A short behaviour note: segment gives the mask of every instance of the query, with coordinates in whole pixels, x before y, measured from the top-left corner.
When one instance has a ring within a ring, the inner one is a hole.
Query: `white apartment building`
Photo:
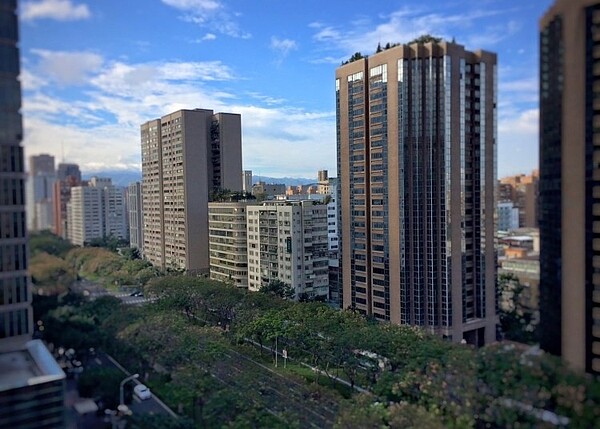
[[[329,283],[328,274],[327,206],[311,201],[274,201],[256,205],[247,205],[248,274],[248,288],[252,291],[256,291],[273,279],[277,279],[289,285],[294,289],[296,298],[303,297],[327,296]]]
[[[67,205],[67,214],[68,236],[69,241],[76,245],[83,246],[91,240],[97,238],[102,237],[104,232],[103,217],[104,212],[103,207],[103,191],[101,188],[86,186],[78,186],[71,189],[71,198]]]
[[[210,278],[244,288],[248,288],[247,263],[247,243],[246,202],[213,202],[208,204],[209,244],[210,270]]]
[[[82,246],[94,239],[106,236],[112,236],[120,238],[127,238],[128,234],[125,193],[123,189],[112,185],[110,179],[91,178],[89,186],[79,186],[71,188],[71,198],[67,205],[68,233],[67,237],[73,244]]]
[[[337,178],[331,178],[328,182],[328,189],[329,201],[327,205],[327,215],[328,249],[333,252],[337,252],[339,248],[338,224],[337,219],[338,215],[337,192]]]
[[[126,194],[124,188],[110,185],[104,187],[104,217],[105,227],[104,232],[106,236],[112,236],[127,239],[129,236]]]

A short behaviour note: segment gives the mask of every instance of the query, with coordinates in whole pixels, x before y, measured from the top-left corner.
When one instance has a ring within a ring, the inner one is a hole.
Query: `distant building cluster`
[[[538,224],[537,217],[538,184],[539,180],[539,170],[535,170],[529,175],[518,175],[506,177],[499,180],[498,199],[498,229],[501,231],[508,231],[519,228],[537,228]]]
[[[83,246],[95,239],[110,237],[129,239],[129,228],[126,189],[113,185],[110,178],[93,177],[89,180],[82,180],[80,168],[76,163],[59,163],[56,169],[54,156],[46,154],[29,156],[29,173],[27,179],[27,225],[29,230],[34,231],[49,230],[77,245]]]

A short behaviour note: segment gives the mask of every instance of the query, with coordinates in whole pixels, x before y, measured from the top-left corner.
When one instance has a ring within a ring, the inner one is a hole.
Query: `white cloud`
[[[30,51],[39,57],[39,61],[37,67],[41,75],[61,85],[72,85],[85,83],[88,77],[93,73],[99,70],[103,63],[103,57],[95,53],[85,52],[51,51],[47,50],[35,49]]]
[[[75,4],[70,0],[41,0],[39,1],[30,1],[22,3],[21,14],[21,18],[25,21],[31,21],[39,19],[52,19],[60,21],[66,21],[87,19],[91,17],[91,12],[86,4]]]
[[[162,0],[163,4],[176,8],[185,14],[181,17],[184,21],[193,23],[198,25],[229,36],[239,38],[251,38],[249,33],[242,31],[234,18],[239,14],[230,13],[224,5],[218,0]],[[212,40],[211,38],[205,39],[201,40]],[[209,36],[210,33],[205,36]]]
[[[296,41],[289,39],[281,39],[275,36],[271,38],[270,48],[276,52],[277,56],[275,63],[279,65],[283,62],[284,58],[286,58],[291,51],[298,48]]]
[[[267,108],[252,106],[232,105],[230,110],[242,114],[243,138],[244,168],[253,170],[254,174],[265,174],[274,176],[315,177],[318,168],[327,168],[334,177],[336,168],[335,163],[336,156],[335,112],[315,113],[307,112],[303,110],[283,107],[273,108]],[[322,165],[324,160],[328,160],[331,165]]]
[[[469,39],[457,41],[466,45],[467,49],[485,48],[491,46],[518,31],[521,26],[513,20],[501,27],[495,26],[484,27],[477,21],[497,15],[505,12],[496,10],[475,10],[457,14],[445,13],[429,13],[419,9],[404,8],[382,17],[383,21],[377,24],[366,18],[357,19],[350,24],[343,27],[338,27],[321,22],[314,22],[308,25],[315,31],[312,37],[314,41],[320,43],[320,50],[327,52],[340,52],[347,56],[356,52],[362,52],[368,55],[375,51],[378,44],[407,42],[423,34],[429,34],[451,40],[456,31],[464,32],[465,29],[473,28],[478,38],[472,37],[472,41],[485,44],[474,46]],[[325,55],[325,59],[321,58],[310,61],[314,63],[321,63],[328,62],[337,56]]]
[[[536,108],[517,113],[510,117],[506,116],[499,120],[498,131],[498,157],[497,161],[499,168],[498,173],[498,177],[521,173],[526,173],[537,167],[538,163],[538,153],[539,139],[538,135],[539,123],[539,110]]]
[[[317,168],[328,168],[331,172],[335,171],[335,114],[331,112],[312,112],[286,107],[283,100],[256,93],[249,94],[252,98],[248,104],[241,103],[236,94],[220,89],[220,81],[226,86],[231,79],[238,79],[230,68],[220,62],[176,62],[128,63],[124,61],[108,61],[103,59],[98,69],[87,70],[86,86],[76,99],[59,98],[52,85],[35,85],[26,87],[23,107],[25,130],[24,145],[28,154],[46,152],[59,156],[63,145],[66,160],[79,163],[85,174],[107,169],[140,170],[139,125],[178,109],[209,108],[216,111],[242,113],[244,167],[272,175],[306,177],[314,177]],[[44,55],[39,55],[24,63],[28,81],[37,81],[45,71],[37,64],[53,56],[51,51],[44,51]],[[332,165],[322,165],[323,160],[330,160]],[[52,81],[62,78],[52,75]]]
[[[214,40],[218,37],[217,36],[211,33],[208,33],[204,35],[201,40],[206,41]]]
[[[214,10],[218,9],[222,6],[218,1],[214,0],[161,0],[166,4],[175,8],[186,11],[209,10]]]
[[[21,70],[19,79],[20,79],[22,90],[35,90],[40,88],[48,84],[48,81],[41,76],[33,74],[27,69],[23,67]]]
[[[296,41],[289,39],[280,39],[274,35],[271,39],[270,47],[274,50],[280,52],[284,57],[291,51],[297,49],[297,45]]]

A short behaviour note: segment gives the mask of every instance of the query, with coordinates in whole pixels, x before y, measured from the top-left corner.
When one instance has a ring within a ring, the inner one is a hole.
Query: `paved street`
[[[130,295],[137,290],[133,287],[128,287],[127,290],[121,291],[110,291],[96,283],[85,279],[81,279],[75,282],[74,282],[72,286],[74,290],[82,294],[92,300],[102,296],[109,295],[119,298],[125,305],[140,305],[149,302],[153,302],[154,299],[141,296],[134,296]]]
[[[69,379],[66,385],[65,402],[67,410],[67,429],[77,429],[81,428],[90,429],[98,429],[105,428],[110,421],[109,418],[104,415],[97,416],[95,413],[79,416],[72,406],[81,401],[77,389],[77,381],[73,379]],[[176,414],[171,410],[158,398],[153,394],[153,398],[143,401],[134,396],[132,404],[127,404],[134,414],[158,414],[169,415],[175,418]],[[96,356],[90,359],[87,363],[87,369],[97,367],[102,367],[115,368],[123,372],[123,378],[129,375],[122,367],[106,354],[98,352]],[[140,383],[140,381],[134,380],[130,383]]]

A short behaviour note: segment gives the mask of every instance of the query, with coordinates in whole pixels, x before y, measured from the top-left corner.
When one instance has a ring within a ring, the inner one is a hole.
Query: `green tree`
[[[295,295],[294,289],[289,285],[278,279],[270,279],[268,283],[262,286],[259,291],[264,294],[270,294],[285,299],[293,299]]]
[[[176,419],[170,416],[159,414],[133,414],[127,418],[127,428],[134,429],[193,429],[196,427],[191,419],[180,416]]]
[[[528,306],[527,299],[524,293],[525,288],[514,274],[501,274],[498,278],[498,285],[497,289],[498,299],[498,312],[501,330],[505,338],[511,340],[528,344],[533,344],[537,342],[537,318],[534,310]]]
[[[119,404],[120,388],[120,383],[124,377],[124,374],[116,368],[96,367],[85,369],[79,378],[77,384],[80,397],[96,398],[103,402],[105,408],[115,409]],[[131,401],[131,387],[127,388],[126,402]]]
[[[429,34],[424,34],[408,42],[408,44],[418,43],[419,44],[423,44],[432,42],[434,43],[438,43],[442,42],[443,39],[440,37],[436,37]]]
[[[39,253],[45,253],[59,257],[64,257],[65,254],[74,247],[70,242],[46,230],[45,231],[35,232],[30,232],[28,240],[31,255],[35,255]]]

